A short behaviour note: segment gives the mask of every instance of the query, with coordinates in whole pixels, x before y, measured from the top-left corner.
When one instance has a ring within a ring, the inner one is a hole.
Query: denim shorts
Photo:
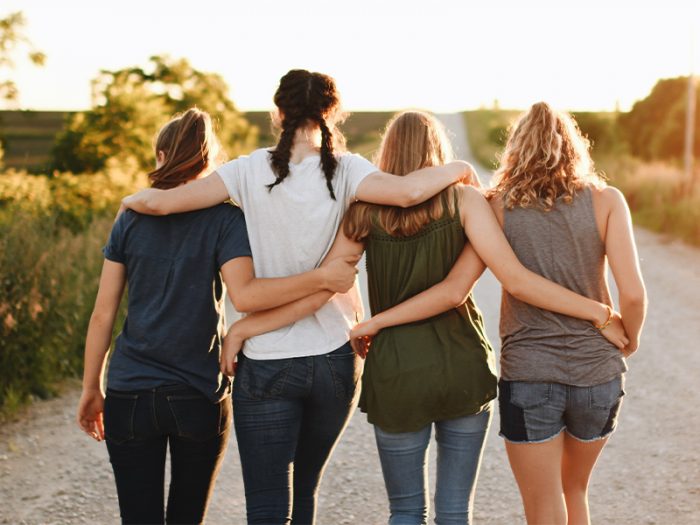
[[[499,380],[500,435],[509,441],[517,443],[537,443],[551,440],[564,430],[570,435],[580,441],[587,442],[605,438],[615,430],[624,392],[624,376],[620,376],[608,382],[590,387],[580,387],[558,383],[511,381]]]

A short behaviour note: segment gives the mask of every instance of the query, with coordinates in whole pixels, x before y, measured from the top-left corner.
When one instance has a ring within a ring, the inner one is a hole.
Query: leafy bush
[[[624,137],[632,154],[646,160],[660,159],[671,160],[679,160],[683,157],[684,148],[688,85],[688,77],[679,77],[659,80],[647,97],[635,103],[630,112],[620,115],[619,123]],[[695,119],[695,137],[693,149],[695,155],[700,156],[700,118]],[[696,89],[697,105],[700,109],[700,89]]]
[[[690,192],[683,178],[682,171],[674,166],[660,162],[647,163],[628,156],[600,157],[597,164],[610,178],[610,182],[617,187],[625,194],[636,224],[657,232],[670,234],[691,244],[700,245],[700,187]]]
[[[54,169],[76,173],[93,172],[104,169],[109,159],[137,163],[141,169],[150,169],[153,163],[153,142],[158,130],[173,114],[183,112],[194,106],[210,113],[214,121],[214,127],[227,155],[232,158],[253,149],[257,141],[257,131],[236,108],[228,95],[229,88],[220,75],[202,72],[192,67],[187,60],[161,56],[152,56],[146,68],[132,67],[114,71],[102,71],[93,82],[93,94],[97,103],[91,110],[74,114],[64,130],[58,136],[52,153]]]
[[[28,175],[20,172],[0,174],[0,413],[10,413],[32,396],[45,397],[52,393],[52,387],[59,379],[79,373],[81,369],[84,338],[95,296],[102,263],[101,247],[105,242],[121,197],[135,189],[143,181],[124,172],[114,172],[90,176],[58,175],[54,177]]]

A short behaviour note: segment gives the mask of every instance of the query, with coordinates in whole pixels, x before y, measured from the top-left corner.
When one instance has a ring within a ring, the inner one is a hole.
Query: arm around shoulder
[[[403,176],[398,176],[378,171],[367,176],[359,185],[355,194],[356,199],[376,204],[404,207],[410,207],[424,202],[452,184],[462,181],[469,182],[473,179],[475,173],[471,165],[463,161],[454,161],[446,165],[423,168]]]
[[[151,215],[165,215],[190,211],[212,207],[225,201],[229,198],[228,190],[219,173],[215,172],[205,177],[167,190],[152,188],[145,189],[124,198],[121,202],[124,206],[140,213]]]

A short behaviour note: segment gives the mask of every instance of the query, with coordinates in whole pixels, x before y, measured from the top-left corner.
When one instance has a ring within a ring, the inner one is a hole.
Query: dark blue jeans
[[[186,385],[173,385],[146,391],[119,391],[107,390],[104,411],[106,442],[116,482],[122,522],[135,524],[182,523],[202,523],[224,453],[231,427],[231,397],[214,404],[198,391]],[[164,489],[166,450],[169,443],[171,460],[171,479],[166,512],[164,512]]]
[[[248,523],[274,525],[293,523],[297,525],[314,523],[318,489],[324,468],[357,403],[362,366],[361,359],[354,354],[349,343],[330,353],[316,356],[273,360],[253,360],[240,355],[233,393],[234,423],[241,460],[245,490]]]

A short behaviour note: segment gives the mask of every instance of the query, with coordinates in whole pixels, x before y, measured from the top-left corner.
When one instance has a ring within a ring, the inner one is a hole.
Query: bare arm
[[[225,339],[221,359],[222,372],[229,375],[233,375],[235,358],[245,339],[286,326],[312,314],[323,306],[333,297],[334,293],[326,290],[312,294],[302,299],[272,309],[254,313],[243,318],[232,325]],[[347,238],[343,233],[342,224],[331,249],[321,264],[321,268],[327,266],[336,259],[359,258],[364,250],[364,246]]]
[[[485,199],[477,189],[466,186],[462,188],[461,210],[462,220],[467,235],[479,255],[509,293],[518,299],[543,309],[590,321],[597,325],[601,325],[608,319],[608,306],[575,293],[525,268],[518,260],[503,233],[493,212]],[[627,344],[624,335],[613,329],[607,329],[602,333],[621,349]]]
[[[151,188],[145,189],[126,197],[122,201],[122,206],[144,214],[153,215],[164,215],[208,208],[224,202],[229,199],[228,191],[218,173],[214,172],[206,177],[166,190]]]
[[[609,187],[603,190],[603,195],[610,208],[607,225],[605,241],[606,254],[619,292],[619,303],[622,322],[630,341],[625,351],[626,356],[632,353],[638,348],[640,336],[646,315],[647,303],[647,296],[639,264],[637,251],[633,233],[630,212],[623,194],[615,188]]]
[[[86,339],[85,350],[83,384],[83,390],[78,409],[77,420],[81,428],[95,439],[100,440],[104,438],[102,415],[104,398],[102,384],[102,379],[107,353],[109,349],[114,325],[126,282],[126,271],[124,265],[105,259],[94,309],[90,320]]]
[[[270,309],[292,302],[320,291],[327,290],[334,293],[345,293],[353,286],[357,271],[355,267],[360,257],[338,257],[319,268],[300,274],[287,277],[273,278],[255,278],[252,257],[237,257],[225,263],[221,268],[222,275],[226,283],[229,296],[237,311],[247,313]]]
[[[424,168],[410,173],[404,176],[398,176],[380,172],[373,173],[366,177],[359,185],[355,194],[356,199],[371,203],[404,207],[409,207],[424,202],[452,184],[462,181],[468,184],[477,178],[474,169],[467,163],[463,161],[455,161],[443,166]]]
[[[486,267],[470,244],[465,247],[447,276],[444,280],[403,302],[390,308],[355,326],[351,332],[350,337],[355,351],[364,357],[367,352],[372,337],[384,328],[408,323],[429,318],[464,304],[474,285]]]

